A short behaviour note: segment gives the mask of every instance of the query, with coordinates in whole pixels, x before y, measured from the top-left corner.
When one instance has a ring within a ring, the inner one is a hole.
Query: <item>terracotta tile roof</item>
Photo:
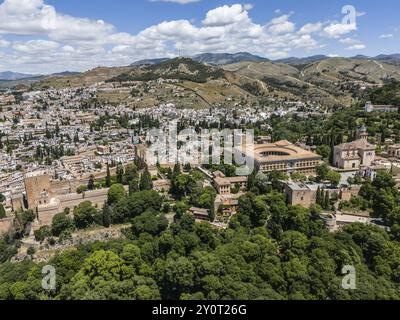
[[[335,147],[335,149],[342,150],[351,150],[355,149],[374,150],[377,148],[375,147],[377,146],[373,145],[364,139],[360,139],[352,142],[342,144]]]
[[[273,143],[257,145],[255,145],[254,152],[255,160],[262,163],[273,162],[285,161],[296,160],[322,160],[321,156],[313,152],[304,149],[289,142],[284,140]]]

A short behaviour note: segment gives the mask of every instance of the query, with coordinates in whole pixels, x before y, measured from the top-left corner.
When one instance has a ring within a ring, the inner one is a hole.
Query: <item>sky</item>
[[[1,0],[0,5],[0,71],[10,71],[37,74],[44,74],[67,71],[84,71],[99,66],[117,66],[128,65],[137,60],[152,58],[187,56],[208,52],[221,53],[250,52],[273,60],[292,56],[301,57],[319,54],[348,57],[360,54],[371,56],[382,54],[400,53],[400,1],[396,0],[256,0],[234,1],[222,0],[10,0]]]

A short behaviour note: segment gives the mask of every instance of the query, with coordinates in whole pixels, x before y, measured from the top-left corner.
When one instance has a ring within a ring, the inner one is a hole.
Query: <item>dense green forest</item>
[[[400,106],[400,82],[393,82],[382,87],[374,90],[369,94],[369,99],[375,104],[386,104]]]
[[[251,191],[240,199],[239,212],[231,221],[230,228],[223,230],[214,227],[207,223],[195,223],[194,219],[178,206],[174,210],[178,213],[174,223],[168,225],[164,212],[163,199],[156,192],[144,190],[125,195],[116,187],[106,208],[111,220],[132,222],[131,227],[126,227],[124,239],[88,244],[59,253],[46,264],[54,266],[57,273],[57,286],[55,291],[46,291],[41,288],[43,262],[39,265],[28,260],[15,264],[8,261],[14,252],[15,240],[9,237],[1,241],[0,290],[0,299],[273,299],[400,299],[400,213],[400,196],[389,173],[381,173],[373,183],[364,181],[362,196],[376,216],[382,216],[392,228],[391,233],[377,226],[353,224],[336,233],[328,233],[319,216],[320,208],[315,206],[308,210],[297,206],[288,206],[278,183],[266,186],[263,179],[255,179]],[[99,213],[90,209],[90,205],[85,205],[74,211],[72,222],[78,227],[83,228],[94,222]],[[342,288],[342,268],[347,264],[355,267],[357,279],[357,290],[346,290]],[[188,188],[188,197],[197,191]],[[53,222],[53,228],[61,225]],[[66,223],[63,228],[72,227]]]

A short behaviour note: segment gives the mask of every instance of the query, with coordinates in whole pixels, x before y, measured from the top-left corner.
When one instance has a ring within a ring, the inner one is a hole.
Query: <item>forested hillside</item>
[[[382,87],[374,90],[370,93],[369,98],[374,104],[396,105],[400,106],[400,82],[393,82]]]
[[[0,299],[263,299],[400,299],[400,248],[397,224],[400,220],[397,215],[390,214],[393,229],[390,233],[376,226],[353,224],[336,233],[328,233],[318,215],[320,209],[316,206],[309,210],[299,207],[287,206],[279,184],[276,180],[271,187],[266,187],[262,179],[256,179],[250,193],[240,199],[239,212],[232,221],[229,230],[219,230],[206,223],[195,223],[193,216],[185,214],[180,205],[175,208],[177,215],[176,222],[169,226],[162,212],[162,200],[157,194],[144,191],[113,199],[111,218],[132,221],[132,226],[125,231],[126,239],[79,246],[75,249],[62,252],[46,263],[55,267],[57,274],[57,291],[44,291],[41,287],[41,269],[44,264],[37,264],[30,261],[14,264],[5,261],[0,267]],[[394,205],[388,198],[400,196],[393,190],[393,181],[384,174],[377,183],[364,185],[365,197],[369,194],[371,203],[380,213],[386,207],[383,203]],[[342,288],[342,268],[347,264],[355,267],[357,279],[357,290],[346,290]],[[380,194],[383,189],[387,196],[375,197],[374,192]],[[2,248],[12,246],[2,241]],[[389,192],[395,192],[389,197]]]

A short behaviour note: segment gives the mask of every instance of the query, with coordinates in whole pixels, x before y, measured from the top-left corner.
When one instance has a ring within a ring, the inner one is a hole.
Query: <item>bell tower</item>
[[[367,129],[364,124],[364,126],[360,128],[357,135],[357,139],[366,140],[368,140],[368,135],[369,137],[367,130]]]

